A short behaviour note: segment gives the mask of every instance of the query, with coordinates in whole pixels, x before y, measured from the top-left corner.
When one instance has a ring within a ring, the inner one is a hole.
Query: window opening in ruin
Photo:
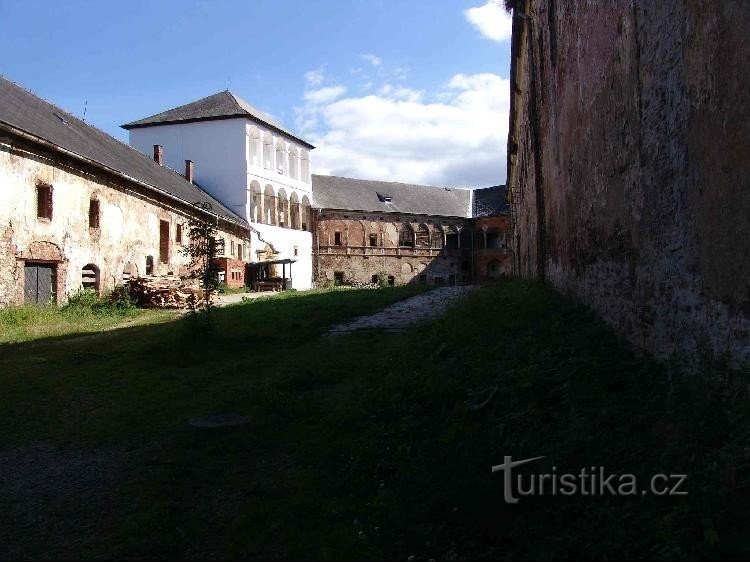
[[[161,263],[168,263],[169,259],[169,222],[161,220],[160,223],[160,233],[159,256]]]
[[[50,185],[40,184],[37,187],[37,218],[52,220],[52,188]]]
[[[100,226],[100,205],[99,201],[95,199],[91,199],[89,205],[89,229],[98,229]]]

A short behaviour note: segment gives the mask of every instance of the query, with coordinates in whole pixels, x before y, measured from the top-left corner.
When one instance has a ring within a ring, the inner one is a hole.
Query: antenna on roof
[[[85,100],[84,103],[84,108],[82,120],[83,121],[85,122],[86,120],[87,104],[87,100]]]

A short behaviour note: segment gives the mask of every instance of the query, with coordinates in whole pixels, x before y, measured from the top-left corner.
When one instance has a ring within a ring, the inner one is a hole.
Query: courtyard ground
[[[330,327],[423,291],[422,287],[290,293],[216,309],[210,327],[190,316],[125,327],[83,337],[68,333],[0,347],[0,558],[416,558],[661,558],[741,558],[750,555],[746,526],[749,517],[750,403],[745,376],[714,365],[702,378],[675,377],[648,359],[637,356],[587,310],[541,285],[510,281],[478,288],[452,304],[443,316],[395,333],[369,330],[324,337]],[[603,466],[610,472],[649,476],[658,472],[688,474],[685,497],[523,497],[516,506],[503,503],[503,477],[490,471],[509,454],[515,459],[546,456],[526,472],[576,471],[585,466]],[[236,414],[247,422],[236,427],[196,428],[188,420],[213,414]]]

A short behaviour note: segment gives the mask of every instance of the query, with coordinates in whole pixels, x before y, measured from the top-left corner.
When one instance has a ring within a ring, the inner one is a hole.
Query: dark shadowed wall
[[[674,358],[696,371],[708,360],[738,366],[750,364],[750,42],[750,9],[745,1],[697,2],[685,0],[635,1],[519,0],[514,13],[511,113],[509,138],[508,181],[513,205],[515,269],[523,277],[540,277],[587,302],[621,333],[662,359]]]

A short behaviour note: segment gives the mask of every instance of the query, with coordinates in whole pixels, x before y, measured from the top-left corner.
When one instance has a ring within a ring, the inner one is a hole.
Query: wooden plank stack
[[[202,303],[203,292],[194,280],[185,280],[176,276],[145,276],[130,279],[128,283],[131,297],[140,307],[148,308],[181,309],[189,308],[191,294],[199,307]]]

